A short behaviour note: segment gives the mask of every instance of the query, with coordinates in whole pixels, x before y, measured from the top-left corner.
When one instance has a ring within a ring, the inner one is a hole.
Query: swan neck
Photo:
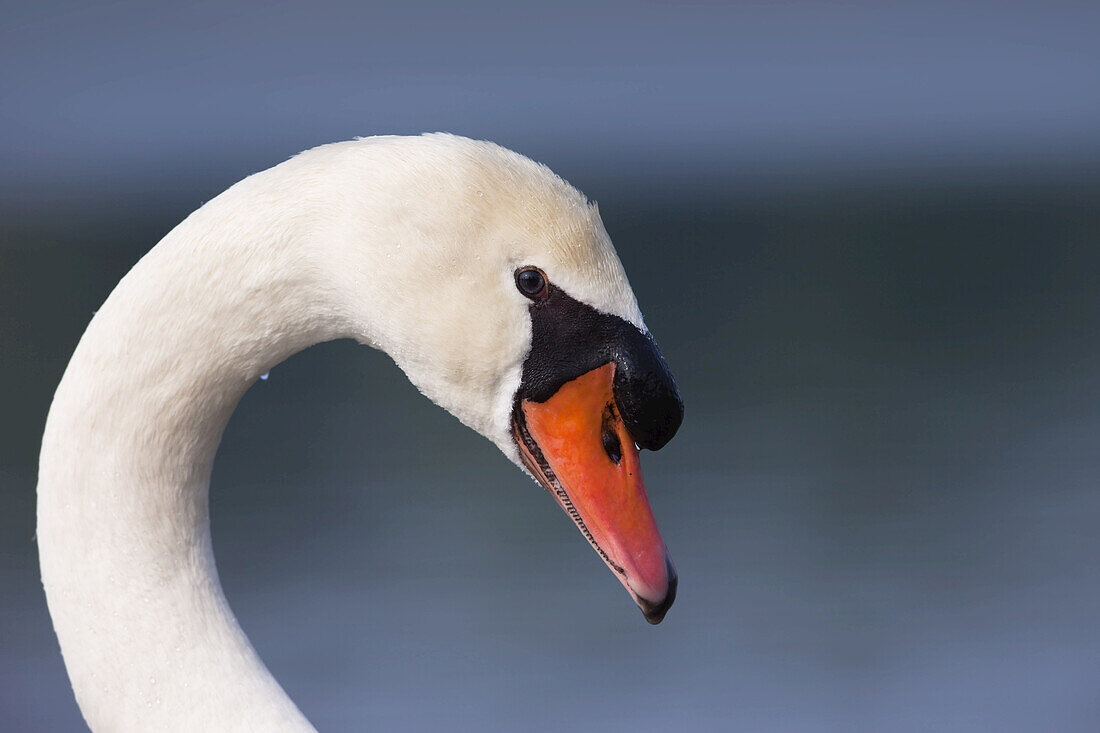
[[[268,671],[242,631],[224,597],[215,568],[209,529],[208,487],[215,451],[233,408],[257,377],[291,354],[314,343],[347,335],[338,304],[324,299],[325,289],[310,261],[309,229],[285,220],[286,202],[257,200],[231,190],[177,227],[126,276],[92,320],[67,369],[48,416],[40,464],[38,538],[45,592],[78,704],[93,730],[312,729]]]

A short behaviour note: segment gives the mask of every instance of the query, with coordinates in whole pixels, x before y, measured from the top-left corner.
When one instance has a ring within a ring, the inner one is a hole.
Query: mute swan
[[[209,531],[208,486],[214,453],[231,412],[249,385],[289,355],[317,342],[348,337],[387,352],[424,394],[484,436],[549,490],[653,623],[659,622],[674,599],[677,578],[649,507],[639,471],[638,448],[660,449],[679,427],[683,408],[675,383],[646,328],[631,288],[594,205],[547,168],[490,143],[437,134],[414,137],[378,137],[320,146],[239,182],[181,222],[125,276],[91,321],[60,382],[48,416],[40,459],[37,538],[48,605],[78,704],[91,729],[99,731],[297,731],[313,729],[261,662],[226,603],[216,572]]]

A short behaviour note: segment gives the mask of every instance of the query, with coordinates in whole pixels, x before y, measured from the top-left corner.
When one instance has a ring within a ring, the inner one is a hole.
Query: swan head
[[[674,436],[684,409],[675,382],[643,319],[634,295],[595,205],[546,167],[496,145],[448,135],[429,135],[412,138],[369,138],[346,144],[337,228],[336,268],[328,276],[349,290],[357,338],[387,351],[421,392],[487,438],[548,490],[623,584],[651,623],[659,623],[675,597],[677,578],[648,503],[639,464],[639,449],[659,449]],[[317,155],[316,166],[329,165],[324,155]]]

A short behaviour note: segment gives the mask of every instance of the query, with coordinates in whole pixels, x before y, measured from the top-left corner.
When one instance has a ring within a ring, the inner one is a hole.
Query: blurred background
[[[664,451],[644,456],[649,494],[681,577],[679,600],[662,626],[650,627],[554,502],[484,441],[421,397],[385,355],[339,341],[294,356],[246,395],[226,432],[211,485],[214,540],[226,594],[262,657],[304,712],[321,730],[421,730],[1094,731],[1100,728],[1100,86],[1100,4],[1080,2],[457,3],[40,2],[3,3],[0,30],[0,630],[0,729],[66,731],[82,727],[44,605],[34,541],[34,490],[39,439],[52,393],[86,323],[120,277],[181,218],[240,178],[320,143],[372,134],[443,130],[496,141],[546,163],[597,201],[652,329],[680,383],[688,410],[682,431]]]

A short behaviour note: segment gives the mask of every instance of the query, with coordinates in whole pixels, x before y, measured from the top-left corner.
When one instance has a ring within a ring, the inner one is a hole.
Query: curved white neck
[[[94,730],[313,730],[264,666],[237,623],[222,593],[213,559],[208,518],[208,483],[215,451],[230,414],[248,386],[273,365],[311,344],[351,334],[337,302],[325,301],[326,286],[309,264],[309,247],[298,240],[307,235],[271,201],[249,196],[248,185],[195,213],[146,256],[120,284],[95,317],[73,356],[53,403],[45,431],[40,468],[37,536],[47,599],[78,702]]]

